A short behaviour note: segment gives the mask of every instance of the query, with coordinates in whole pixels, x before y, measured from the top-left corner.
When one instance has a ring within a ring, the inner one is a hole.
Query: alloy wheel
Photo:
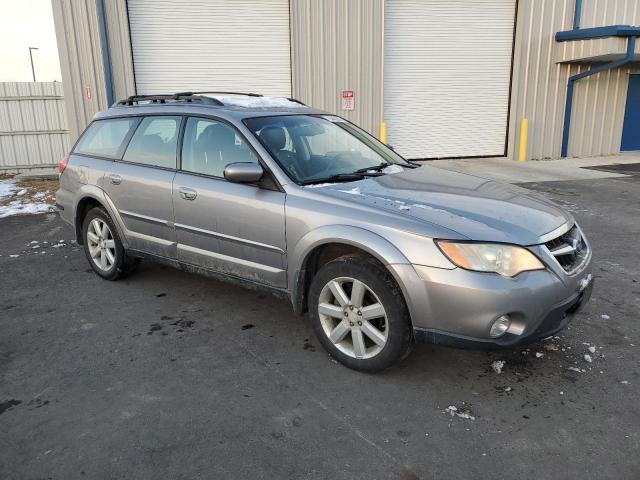
[[[89,249],[89,253],[94,264],[101,270],[106,272],[110,270],[116,261],[116,250],[115,241],[112,233],[109,227],[105,221],[99,218],[93,218],[90,223],[87,230],[87,244]]]
[[[384,308],[377,295],[365,284],[361,281],[350,277],[339,277],[328,282],[323,288],[319,297],[318,312],[323,330],[331,342],[343,353],[353,358],[362,359],[372,358],[382,351],[387,342],[388,336],[388,319]]]

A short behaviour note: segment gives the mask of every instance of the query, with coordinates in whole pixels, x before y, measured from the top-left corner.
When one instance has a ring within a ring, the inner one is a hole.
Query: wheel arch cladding
[[[307,233],[303,238],[298,241],[289,260],[289,283],[291,287],[291,298],[294,311],[300,315],[306,311],[306,299],[313,276],[318,269],[327,262],[346,254],[360,252],[369,256],[378,261],[392,276],[402,291],[407,302],[406,291],[398,277],[390,266],[396,264],[409,264],[406,258],[393,244],[377,234],[357,227],[339,226],[322,227]]]

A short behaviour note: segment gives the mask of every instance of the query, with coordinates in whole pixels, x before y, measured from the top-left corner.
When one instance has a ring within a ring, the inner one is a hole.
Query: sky
[[[33,59],[37,81],[62,81],[61,77],[53,18],[51,0],[0,0],[0,81],[33,81],[28,47],[39,47],[33,51]]]

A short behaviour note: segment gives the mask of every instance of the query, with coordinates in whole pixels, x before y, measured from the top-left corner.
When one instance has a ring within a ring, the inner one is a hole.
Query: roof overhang
[[[558,45],[555,57],[556,63],[595,63],[616,61],[625,58],[627,53],[627,41],[628,37],[640,36],[640,26],[622,25],[607,26],[579,29],[557,32],[555,38],[557,42],[572,42]],[[640,62],[640,42],[637,42],[633,62]]]

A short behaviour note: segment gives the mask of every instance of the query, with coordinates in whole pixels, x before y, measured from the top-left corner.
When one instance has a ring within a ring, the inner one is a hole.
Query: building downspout
[[[621,67],[633,61],[635,52],[636,36],[628,36],[627,51],[625,57],[619,60],[600,65],[589,70],[570,77],[568,81],[565,109],[561,153],[561,157],[565,158],[567,156],[570,128],[574,89],[575,82],[583,78],[588,77],[601,72]]]
[[[574,14],[573,29],[575,30],[580,28],[582,9],[582,0],[575,0]]]
[[[98,22],[102,55],[102,60],[105,79],[105,86],[108,106],[110,107],[114,102],[114,97],[112,75],[110,53],[105,17],[105,11],[104,0],[96,0],[96,7],[98,18]]]

